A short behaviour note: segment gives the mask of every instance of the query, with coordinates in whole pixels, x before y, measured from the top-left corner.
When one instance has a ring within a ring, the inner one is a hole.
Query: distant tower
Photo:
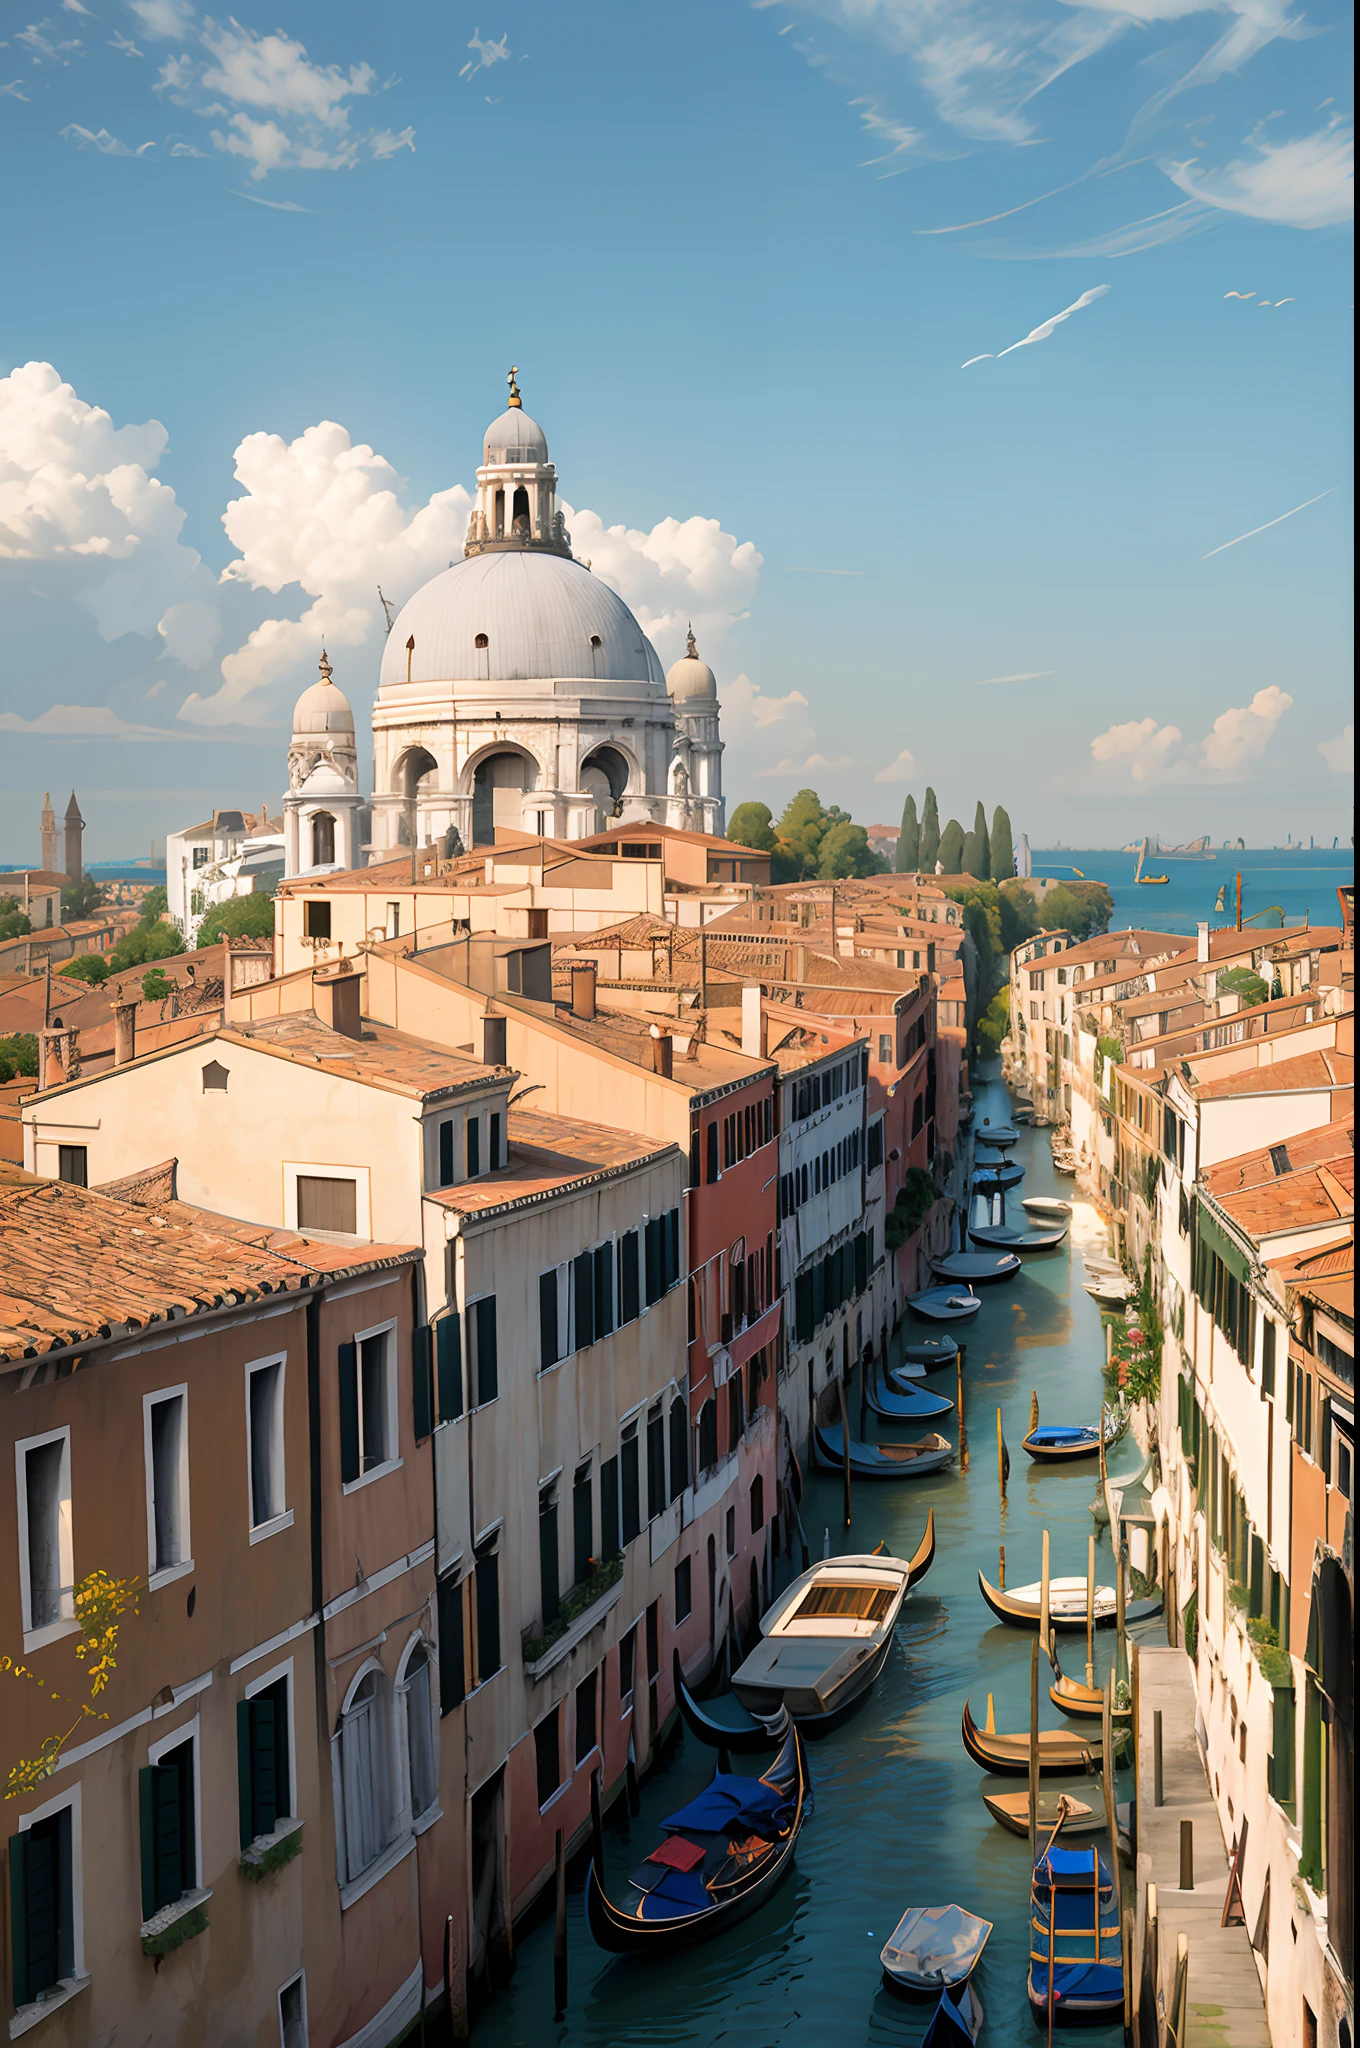
[[[73,789],[64,817],[65,873],[70,880],[79,880],[83,872],[82,849],[82,838],[84,822],[79,810],[75,794]]]
[[[48,873],[57,872],[58,849],[56,820],[51,801],[50,792],[46,792],[41,817],[41,868]]]
[[[719,705],[713,671],[699,657],[692,627],[687,634],[686,653],[667,673],[666,684],[673,708],[676,735],[668,775],[669,801],[666,822],[676,827],[722,836],[725,832],[725,805],[722,792],[721,761],[724,746],[719,736]]]
[[[361,858],[361,833],[366,807],[359,792],[354,721],[350,704],[333,680],[332,667],[323,648],[319,681],[311,685],[296,702],[289,758],[289,790],[284,799],[285,876],[354,868]]]

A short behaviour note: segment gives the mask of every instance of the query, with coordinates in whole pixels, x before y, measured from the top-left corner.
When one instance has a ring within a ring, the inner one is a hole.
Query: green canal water
[[[986,1777],[963,1751],[959,1729],[965,1698],[981,1725],[991,1690],[1000,1730],[1028,1727],[1030,1634],[994,1623],[976,1585],[979,1567],[995,1582],[999,1542],[1006,1544],[1008,1584],[1039,1578],[1041,1529],[1051,1530],[1053,1575],[1084,1574],[1097,1467],[1082,1460],[1073,1471],[1033,1466],[1019,1449],[1035,1390],[1046,1421],[1092,1421],[1099,1412],[1104,1349],[1098,1307],[1083,1289],[1080,1255],[1067,1247],[1027,1262],[1014,1281],[985,1289],[982,1313],[964,1329],[970,1467],[905,1484],[860,1482],[854,1490],[852,1531],[844,1531],[841,1481],[810,1476],[800,1514],[815,1558],[829,1528],[832,1550],[870,1551],[881,1537],[892,1554],[910,1556],[934,1507],[938,1547],[933,1569],[904,1605],[893,1652],[874,1694],[843,1728],[808,1748],[817,1807],[799,1842],[796,1874],[760,1913],[719,1939],[666,1961],[609,1957],[594,1947],[583,1918],[583,1867],[574,1871],[568,1906],[570,2005],[562,2021],[553,2019],[553,1933],[550,1913],[520,1941],[513,1984],[485,2007],[474,2031],[500,2048],[617,2048],[661,2044],[858,2048],[859,2043],[919,2044],[931,2007],[901,2000],[883,1988],[878,1952],[907,1906],[956,1902],[996,1923],[976,1980],[985,2013],[983,2048],[1040,2039],[1027,2010],[1028,1844],[993,1824],[982,1803],[983,1790],[1023,1790],[1024,1779]],[[627,1835],[606,1823],[606,1861],[614,1890],[659,1838],[659,1819],[688,1799],[711,1776],[716,1756],[686,1732],[641,1789],[641,1811]],[[1046,1132],[1024,1130],[1016,1154],[1028,1170],[1019,1194],[1075,1195],[1075,1184],[1054,1175]],[[996,1408],[1013,1461],[1004,1516],[998,1499]],[[1005,1091],[995,1081],[979,1088],[977,1122],[1007,1114]],[[1045,1779],[1045,1790],[1066,1788],[1098,1806],[1099,1779]],[[1083,1676],[1084,1638],[1062,1638],[1064,1668]],[[1113,1631],[1096,1632],[1098,1681],[1113,1656]],[[1099,1532],[1097,1578],[1114,1580],[1108,1537]],[[1111,1456],[1116,1471],[1137,1466],[1139,1453],[1128,1439]],[[1041,1691],[1041,1726],[1070,1726],[1051,1704]],[[1118,2028],[1083,2029],[1093,2048],[1118,2040]],[[935,1374],[927,1384],[953,1397],[952,1374]],[[1093,1212],[1078,1212],[1074,1230],[1096,1231]],[[851,1396],[852,1429],[857,1433],[858,1385]]]

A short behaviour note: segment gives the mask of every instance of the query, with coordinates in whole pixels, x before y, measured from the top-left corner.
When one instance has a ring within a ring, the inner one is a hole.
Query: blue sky
[[[458,552],[483,426],[502,406],[509,363],[548,435],[577,548],[637,609],[669,663],[691,618],[722,690],[729,803],[814,786],[869,822],[933,782],[946,813],[1002,801],[1035,842],[1112,843],[1144,829],[1275,839],[1350,832],[1351,43],[1337,1],[815,0],[815,4],[516,5],[499,14],[457,0],[283,1],[216,19],[187,0],[7,0],[0,18],[0,142],[7,294],[0,365],[0,861],[34,858],[41,791],[79,788],[91,858],[129,855],[213,804],[278,800],[290,702],[314,671],[321,637],[361,718],[373,696],[383,628],[376,583],[397,603]]]

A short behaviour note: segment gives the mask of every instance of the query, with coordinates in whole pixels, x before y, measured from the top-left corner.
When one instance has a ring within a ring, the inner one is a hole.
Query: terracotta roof
[[[1310,1169],[1318,1165],[1354,1159],[1353,1119],[1341,1119],[1289,1138],[1285,1143],[1257,1148],[1209,1167],[1203,1176],[1204,1184],[1215,1199],[1239,1189],[1276,1184],[1282,1173]],[[1287,1151],[1287,1162],[1282,1163],[1279,1155]]]
[[[655,1144],[621,1131],[575,1119],[518,1109],[510,1110],[507,1121],[508,1159],[505,1167],[457,1186],[430,1192],[426,1198],[471,1218],[484,1216],[528,1199],[562,1192],[646,1161],[658,1161],[677,1152],[675,1144]]]
[[[1354,1124],[1344,1120],[1209,1168],[1202,1180],[1215,1203],[1245,1235],[1260,1242],[1287,1232],[1314,1228],[1350,1219],[1354,1212]]]
[[[1200,1100],[1322,1089],[1345,1089],[1353,1087],[1354,1063],[1352,1056],[1330,1050],[1317,1050],[1192,1084]]]
[[[0,896],[12,894],[16,889],[22,902],[23,885],[26,879],[31,893],[45,894],[65,887],[68,879],[64,873],[36,868],[0,871]]]
[[[6,1247],[0,1282],[0,1360],[17,1361],[138,1333],[156,1324],[173,1323],[283,1293],[296,1293],[354,1273],[400,1265],[423,1256],[419,1248],[381,1245],[341,1246],[209,1214],[173,1202],[147,1207],[59,1181],[40,1179],[0,1160],[0,1231]]]
[[[1268,1262],[1271,1269],[1289,1284],[1302,1287],[1318,1282],[1330,1281],[1354,1272],[1355,1255],[1353,1234],[1342,1239]]]

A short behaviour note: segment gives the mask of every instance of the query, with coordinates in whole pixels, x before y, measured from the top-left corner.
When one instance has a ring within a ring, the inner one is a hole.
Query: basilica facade
[[[717,686],[690,633],[686,654],[666,673],[641,626],[615,592],[572,554],[544,431],[525,411],[512,371],[509,407],[487,430],[462,561],[434,577],[412,596],[389,626],[373,712],[374,786],[371,799],[359,795],[352,712],[323,657],[322,680],[305,692],[296,709],[285,807],[288,875],[359,863],[387,858],[410,844],[469,848],[492,843],[498,826],[561,839],[585,838],[615,822],[648,821],[722,836],[725,826]]]

